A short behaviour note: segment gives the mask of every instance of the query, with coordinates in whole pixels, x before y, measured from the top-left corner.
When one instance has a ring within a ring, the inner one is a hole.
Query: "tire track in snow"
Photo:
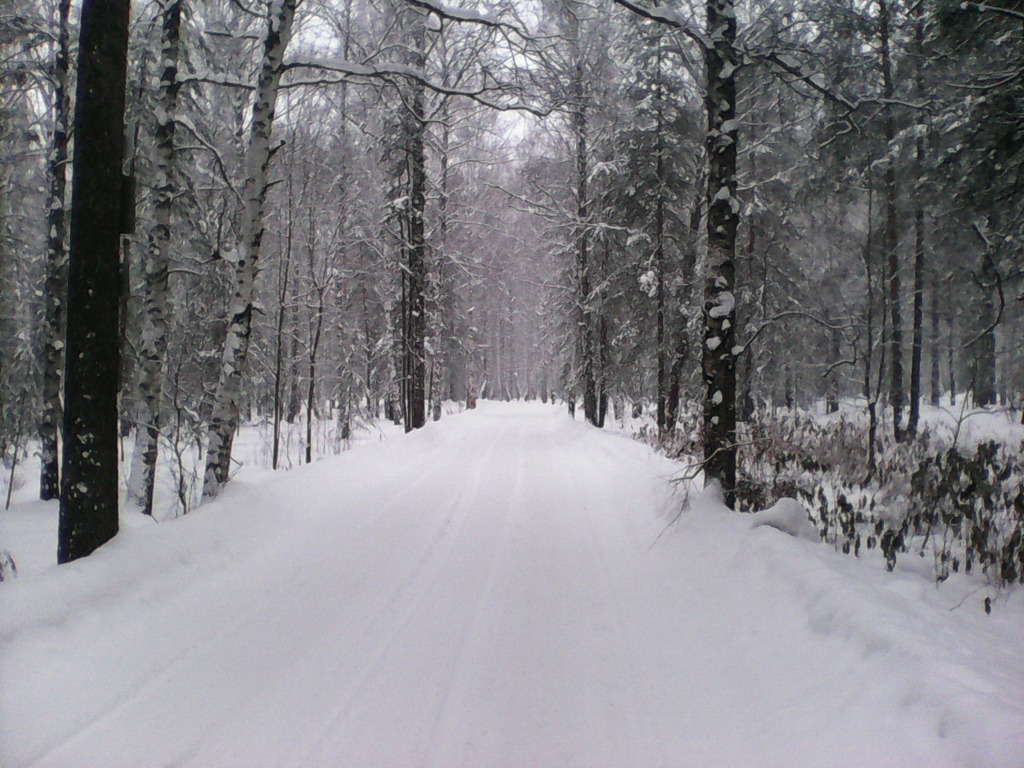
[[[272,550],[276,560],[295,563],[305,579],[294,575],[284,583],[276,575],[237,569],[233,575],[231,588],[212,595],[200,584],[188,592],[174,595],[173,600],[184,608],[195,599],[205,612],[220,614],[214,633],[195,638],[163,660],[155,654],[149,657],[158,660],[145,675],[131,682],[113,699],[86,720],[62,736],[60,740],[28,758],[26,765],[46,766],[57,761],[62,754],[74,754],[75,744],[91,734],[117,730],[114,726],[118,718],[136,708],[140,701],[157,699],[159,691],[223,645],[229,638],[243,634],[257,634],[264,623],[270,595],[280,592],[311,592],[306,587],[318,574],[295,556],[305,550],[320,535],[310,536],[307,528],[289,531],[287,539],[267,543],[247,558],[255,563]],[[439,452],[428,465],[392,493],[382,505],[389,509],[401,508],[420,493],[423,487],[434,480],[438,471],[450,458]],[[176,762],[201,749],[201,735],[215,731],[221,723],[236,717],[235,711],[226,711],[204,722],[201,731],[190,734],[193,746],[185,745]],[[254,585],[259,585],[263,600],[255,601],[240,599],[243,595],[252,593]],[[315,529],[329,528],[337,523],[329,519],[317,522]],[[204,514],[217,514],[216,502],[205,509]],[[299,478],[284,478],[285,486],[295,482]],[[278,503],[284,506],[287,497],[282,494]],[[410,583],[416,579],[414,574],[403,580]],[[201,601],[195,596],[199,591],[204,593]],[[331,504],[325,503],[328,515]],[[214,598],[216,607],[209,604]]]
[[[368,657],[352,675],[345,675],[341,664],[332,670],[332,677],[349,677],[337,702],[322,721],[313,740],[287,764],[299,767],[320,763],[321,753],[355,703],[385,666],[390,653],[405,636],[403,632],[422,606],[425,597],[432,592],[463,535],[470,517],[475,508],[489,460],[503,441],[509,427],[505,425],[492,436],[486,450],[478,453],[471,444],[464,455],[460,452],[456,461],[450,455],[435,468],[446,462],[451,465],[449,471],[431,473],[432,482],[440,482],[464,474],[461,467],[470,466],[474,468],[471,482],[452,498],[443,521],[421,551],[413,566],[408,569],[398,584],[388,590],[388,595],[373,621],[361,634],[362,638],[379,638]]]
[[[510,528],[521,492],[524,460],[522,449],[516,451],[515,468],[511,481],[511,487],[503,496],[504,500],[498,535],[489,537],[489,543],[492,548],[486,575],[462,629],[457,636],[454,652],[449,656],[442,690],[436,715],[429,731],[429,735],[421,745],[424,757],[420,765],[452,765],[452,759],[446,756],[450,751],[450,744],[441,742],[440,736],[449,732],[454,718],[463,710],[465,693],[471,674],[467,661],[476,651],[481,639],[484,609],[494,592],[499,568],[507,555]]]
[[[593,448],[585,441],[586,464],[572,464],[570,498],[576,513],[570,516],[572,526],[582,546],[580,551],[587,556],[587,569],[593,576],[591,581],[605,597],[596,603],[613,609],[604,616],[613,630],[612,642],[617,651],[615,655],[623,668],[621,678],[631,682],[625,690],[623,716],[628,746],[628,765],[650,764],[667,765],[660,746],[661,741],[653,731],[649,693],[645,678],[635,661],[635,649],[628,639],[630,635],[624,615],[624,598],[610,576],[609,552],[624,546],[620,537],[607,534],[605,530],[612,520],[587,513],[589,508],[621,514],[618,509],[613,509],[606,496],[595,493],[595,489],[607,488],[607,479],[623,469],[606,460],[608,455],[602,454],[596,462]],[[656,749],[656,760],[651,761],[651,754],[640,745]],[[623,572],[621,561],[614,570],[619,573]],[[599,540],[595,530],[598,526],[603,534]],[[580,471],[581,465],[586,467],[586,475]],[[619,556],[619,560],[624,562],[627,558]]]

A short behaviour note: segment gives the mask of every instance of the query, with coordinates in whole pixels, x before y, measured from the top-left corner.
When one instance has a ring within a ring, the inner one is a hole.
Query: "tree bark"
[[[947,350],[948,364],[948,376],[950,393],[951,405],[956,405],[956,354],[955,356],[957,342],[956,323],[954,315],[950,314],[948,321]]]
[[[666,433],[672,432],[675,428],[678,417],[678,409],[680,400],[683,370],[689,351],[688,341],[684,329],[681,329],[673,356],[671,367],[668,376],[666,395],[665,424]]]
[[[588,220],[588,121],[582,55],[579,38],[579,23],[573,14],[574,42],[577,48],[574,66],[572,120],[575,148],[577,221],[575,236],[576,243],[577,321],[577,346],[578,354],[577,373],[583,401],[584,417],[589,424],[598,424],[598,401],[596,387],[593,321],[590,305],[591,282],[590,278]]]
[[[273,423],[272,469],[278,469],[280,454],[280,427],[284,415],[283,398],[284,374],[284,330],[287,307],[293,240],[292,189],[291,175],[288,179],[288,218],[285,230],[285,240],[278,271],[279,278],[278,303],[278,310],[276,326],[274,368]]]
[[[919,186],[915,189],[914,214],[914,278],[912,346],[910,392],[910,405],[907,430],[910,436],[916,435],[920,418],[923,342],[923,313],[925,258],[924,229],[924,212],[921,200],[922,191]],[[921,17],[921,5],[917,4],[915,12],[916,16],[914,48],[916,59],[916,91],[920,100],[924,100],[922,77],[924,32]],[[915,144],[915,162],[918,178],[922,179],[924,168],[924,141],[922,136],[918,135]]]
[[[868,196],[867,231],[862,256],[865,269],[865,331],[863,392],[867,406],[869,423],[867,447],[867,466],[869,475],[873,474],[876,466],[875,451],[877,432],[877,404],[872,389],[872,362],[874,353],[873,286],[873,270],[872,265],[874,256],[873,239],[874,216],[873,193],[869,179]],[[881,377],[881,370],[879,370],[879,380]]]
[[[891,377],[890,382],[890,402],[892,407],[894,436],[897,441],[903,440],[902,417],[904,399],[903,382],[901,295],[901,284],[899,268],[899,238],[897,212],[897,188],[895,162],[895,146],[896,128],[893,106],[894,88],[890,50],[890,6],[886,0],[878,0],[879,14],[879,36],[883,85],[883,133],[885,141],[885,152],[889,156],[884,171],[884,185],[886,218],[883,239],[883,246],[887,261],[887,273],[886,278],[889,292]]]
[[[67,228],[65,210],[69,140],[70,98],[70,32],[69,28],[70,0],[60,0],[58,7],[58,23],[57,46],[54,68],[54,121],[52,145],[49,163],[49,208],[47,218],[47,243],[45,293],[44,341],[42,359],[42,405],[39,429],[41,470],[40,475],[40,499],[46,501],[57,498],[60,492],[58,442],[62,410],[61,399],[62,367],[64,363],[65,304],[67,288],[67,251],[65,239]]]
[[[915,247],[914,270],[913,327],[911,364],[910,403],[907,430],[909,436],[916,435],[920,417],[923,340],[923,306],[925,261],[923,224],[924,212],[920,204],[915,204]],[[919,146],[918,153],[922,152]]]
[[[119,316],[121,200],[129,10],[129,0],[84,0],[82,7],[76,104],[67,315],[68,326],[63,429],[64,450],[58,533],[58,562],[65,563],[87,555],[118,533],[117,402],[120,360]]]
[[[252,114],[252,129],[245,162],[246,180],[243,191],[242,237],[236,263],[235,284],[228,314],[229,322],[216,398],[210,424],[203,493],[206,498],[216,497],[228,479],[233,439],[238,422],[241,382],[246,370],[254,306],[256,301],[256,276],[264,229],[263,218],[268,182],[268,169],[272,153],[270,143],[285,50],[290,40],[297,0],[283,0],[271,15]]]
[[[663,107],[664,93],[661,66],[661,49],[659,44],[657,60],[656,115],[656,176],[658,185],[655,212],[655,252],[654,257],[657,280],[656,285],[657,294],[656,307],[656,334],[657,398],[656,420],[659,433],[663,433],[674,426],[674,418],[669,422],[667,401],[669,396],[668,389],[669,385],[666,367],[667,359],[665,344],[665,251],[664,247],[665,231],[665,183],[664,120]]]
[[[981,332],[969,349],[974,357],[975,365],[972,388],[975,406],[983,407],[996,404],[996,343],[995,328],[998,313],[994,295],[998,279],[995,262],[990,247],[986,247],[983,254],[979,280],[981,293],[978,316]]]
[[[736,175],[738,130],[736,119],[737,86],[735,73],[740,63],[735,45],[737,24],[735,3],[731,0],[709,0],[706,4],[707,28],[711,44],[705,49],[707,133],[706,144],[708,171],[706,196],[708,212],[707,219],[708,264],[704,290],[702,364],[705,393],[703,406],[704,428],[704,463],[705,485],[720,485],[725,503],[734,507],[737,466],[736,425],[736,362],[733,350],[735,334],[735,254],[739,212]]]
[[[306,397],[306,429],[305,462],[308,464],[312,462],[312,423],[314,415],[315,392],[318,356],[322,335],[328,274],[325,268],[322,279],[318,280],[315,271],[315,227],[313,219],[313,207],[310,208],[308,251],[308,262],[310,278],[314,282],[318,301],[313,309],[314,316],[310,324],[310,333],[308,359],[308,377]]]
[[[139,505],[145,514],[152,514],[161,419],[162,391],[165,352],[168,332],[168,279],[172,231],[171,220],[178,183],[174,146],[178,93],[180,86],[177,77],[183,0],[174,0],[163,10],[162,39],[159,122],[156,129],[156,180],[154,211],[154,222],[149,232],[145,266],[145,291],[139,359],[139,393],[136,415],[136,435],[128,488],[130,497]]]
[[[423,427],[426,422],[426,305],[425,296],[427,277],[425,226],[426,187],[427,179],[425,148],[425,89],[422,82],[411,82],[411,97],[406,115],[407,135],[407,159],[409,176],[408,269],[406,340],[404,345],[407,391],[405,417],[406,431]],[[425,21],[417,16],[413,38],[413,66],[416,71],[424,71],[426,62],[425,43]]]
[[[931,331],[930,336],[931,364],[930,387],[930,403],[934,406],[939,406],[941,393],[940,366],[941,351],[940,342],[940,319],[938,305],[938,275],[933,269],[931,279],[930,313]]]

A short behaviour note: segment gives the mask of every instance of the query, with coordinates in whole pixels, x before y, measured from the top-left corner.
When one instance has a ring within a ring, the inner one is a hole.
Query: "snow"
[[[493,14],[487,14],[475,9],[456,8],[433,0],[416,0],[416,4],[424,8],[430,9],[441,17],[464,23],[482,23],[493,26],[498,25],[498,21]]]
[[[797,500],[790,498],[783,498],[770,508],[755,513],[750,515],[752,527],[768,526],[792,536],[815,542],[821,541],[816,526],[812,523],[804,506]]]
[[[708,312],[709,317],[714,318],[721,318],[727,316],[735,311],[735,298],[733,293],[728,290],[717,295],[715,305],[710,308]]]
[[[626,437],[571,421],[561,407],[481,402],[477,410],[450,416],[408,436],[363,442],[348,453],[282,474],[245,471],[213,502],[182,519],[125,525],[118,537],[86,560],[28,571],[0,588],[0,765],[6,766],[501,766],[986,766],[1024,765],[1024,594],[1001,595],[990,617],[982,612],[978,583],[956,575],[940,588],[913,572],[886,573],[879,562],[849,557],[787,532],[798,515],[790,502],[754,516],[730,513],[713,492],[699,495],[678,515],[687,488],[670,495],[678,465]],[[17,544],[31,527],[27,517],[53,508],[23,500],[1,518],[5,546]],[[25,529],[10,528],[12,513]]]

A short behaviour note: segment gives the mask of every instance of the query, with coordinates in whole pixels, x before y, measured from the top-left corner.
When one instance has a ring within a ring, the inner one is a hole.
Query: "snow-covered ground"
[[[243,472],[217,501],[174,521],[126,525],[118,537],[91,557],[66,566],[30,568],[17,580],[0,584],[0,766],[104,766],[637,766],[674,768],[720,766],[1014,766],[1024,766],[1024,594],[1002,595],[986,617],[977,583],[956,575],[940,587],[910,571],[886,574],[878,562],[839,555],[824,545],[787,535],[792,509],[755,517],[729,513],[705,495],[672,523],[678,504],[665,481],[679,468],[630,439],[575,423],[554,406],[485,404],[414,433],[365,441],[340,456],[282,474]],[[54,507],[22,499],[11,513],[0,513],[0,546],[25,542]]]

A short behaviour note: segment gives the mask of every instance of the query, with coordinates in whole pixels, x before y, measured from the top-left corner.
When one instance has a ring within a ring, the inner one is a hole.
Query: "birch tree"
[[[251,131],[245,159],[246,178],[242,194],[244,206],[241,225],[241,236],[235,256],[235,284],[229,305],[227,334],[209,433],[203,495],[208,498],[216,497],[228,479],[233,439],[238,425],[241,383],[246,371],[253,312],[257,300],[256,277],[264,230],[263,217],[268,185],[268,173],[272,152],[272,129],[286,50],[291,38],[293,21],[299,0],[278,0],[271,7],[267,32],[251,115]]]
[[[145,263],[145,289],[139,357],[139,374],[135,440],[128,489],[129,495],[142,509],[145,514],[152,514],[159,439],[160,435],[164,357],[168,333],[168,276],[172,238],[171,219],[179,187],[175,154],[175,139],[179,82],[177,77],[183,0],[172,0],[163,8],[161,66],[157,116],[154,220],[148,235]]]
[[[63,365],[65,296],[67,288],[67,224],[65,210],[67,187],[67,165],[69,145],[70,101],[70,0],[59,0],[57,8],[57,38],[53,72],[53,125],[49,165],[49,204],[47,216],[47,244],[44,293],[45,306],[43,351],[41,365],[41,383],[42,405],[39,426],[40,452],[40,498],[45,501],[57,498],[59,494],[59,469],[58,440],[61,418],[61,370]]]

